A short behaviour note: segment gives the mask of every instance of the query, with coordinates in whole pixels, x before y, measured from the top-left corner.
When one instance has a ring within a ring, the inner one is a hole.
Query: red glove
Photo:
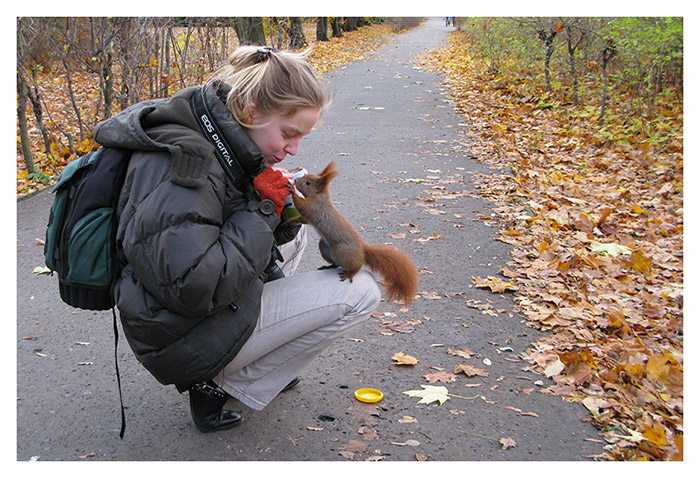
[[[261,200],[269,199],[273,201],[275,205],[275,213],[279,216],[283,208],[285,197],[291,193],[287,187],[289,182],[280,171],[271,168],[267,168],[254,179],[254,187],[260,196]]]

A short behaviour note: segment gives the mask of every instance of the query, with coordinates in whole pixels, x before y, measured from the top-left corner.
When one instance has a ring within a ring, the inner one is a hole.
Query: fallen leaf
[[[603,243],[593,242],[590,246],[591,250],[600,254],[604,254],[615,257],[621,255],[627,255],[632,254],[631,249],[625,246],[619,244],[609,243],[601,244]]]
[[[482,278],[479,276],[471,279],[477,288],[488,288],[494,293],[502,293],[508,290],[513,291],[517,291],[518,287],[512,282],[507,282],[495,277],[491,276],[487,276],[487,278]]]
[[[518,444],[516,442],[513,438],[509,437],[505,437],[507,438],[501,438],[499,441],[502,445],[503,450],[514,447]]]
[[[353,419],[360,421],[366,420],[371,416],[378,416],[378,405],[370,403],[366,403],[355,400],[352,406],[347,408],[350,412]]]
[[[348,459],[353,460],[354,458],[354,452],[346,451],[339,451],[339,454],[344,457]]]
[[[400,446],[419,446],[420,442],[416,440],[412,439],[410,439],[405,442],[399,443],[401,442],[391,442],[389,443],[395,445]]]
[[[33,270],[33,274],[38,275],[49,275],[53,272],[47,267],[45,266],[41,266],[39,267],[35,267]]]
[[[552,362],[544,369],[544,373],[546,377],[551,378],[552,376],[559,375],[563,371],[566,366],[558,357],[556,360]]]
[[[462,372],[470,378],[476,376],[484,377],[488,377],[489,373],[481,369],[464,364],[460,364],[455,367],[454,372],[456,374]]]
[[[651,271],[652,259],[646,256],[640,251],[634,251],[632,254],[632,265],[635,270],[643,274],[649,274]]]
[[[395,361],[394,365],[410,365],[412,366],[418,364],[418,359],[412,356],[404,354],[402,351],[393,355],[391,359]]]
[[[381,331],[393,331],[401,333],[411,333],[415,331],[414,325],[420,324],[420,321],[412,320],[406,320],[404,321],[386,321],[380,324],[377,328]]]
[[[343,452],[361,453],[366,451],[369,445],[363,441],[357,440],[351,440],[345,444],[341,447],[340,451]]]
[[[454,355],[463,357],[468,359],[475,355],[475,353],[468,349],[463,349],[455,350],[448,348],[446,352],[450,355]]]
[[[426,238],[419,238],[413,239],[414,242],[425,243],[426,243],[431,240],[434,240],[440,238],[440,236],[436,231],[433,235]]]
[[[603,399],[590,396],[582,400],[583,405],[591,411],[595,415],[599,415],[601,409],[608,408],[612,405],[609,402]]]
[[[645,432],[641,435],[655,445],[661,447],[667,444],[665,432],[665,427],[659,423],[651,425],[645,425]]]
[[[427,381],[432,384],[437,382],[450,383],[454,382],[458,378],[454,374],[447,372],[438,372],[424,375]]]
[[[447,388],[443,386],[421,385],[424,390],[411,390],[402,392],[412,397],[420,397],[421,399],[418,403],[422,403],[429,404],[438,400],[442,406],[445,401],[450,399]]]
[[[411,416],[403,416],[402,418],[397,421],[400,423],[416,423],[417,421],[417,419]]]
[[[380,455],[377,455],[369,457],[364,461],[369,462],[374,462],[382,460],[387,457]]]
[[[362,436],[363,440],[373,440],[378,439],[378,435],[376,429],[366,426],[361,426],[357,433]]]

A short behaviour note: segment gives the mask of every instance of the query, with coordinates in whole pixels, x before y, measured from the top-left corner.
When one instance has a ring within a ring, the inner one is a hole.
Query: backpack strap
[[[119,392],[120,404],[121,416],[121,420],[120,439],[123,439],[125,433],[126,423],[123,400],[119,368],[118,365],[118,356],[117,352],[118,346],[118,329],[116,312],[114,307],[112,307],[113,321],[114,332],[115,342],[115,367]]]

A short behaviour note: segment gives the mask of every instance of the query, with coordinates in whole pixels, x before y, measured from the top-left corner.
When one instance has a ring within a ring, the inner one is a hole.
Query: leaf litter
[[[619,460],[683,460],[683,173],[682,124],[667,141],[612,134],[563,106],[543,110],[522,91],[522,84],[503,77],[496,83],[471,55],[463,32],[454,32],[446,48],[421,56],[422,64],[442,75],[456,109],[465,116],[464,128],[472,155],[495,170],[493,174],[473,174],[479,194],[495,204],[494,215],[478,218],[500,226],[499,240],[513,246],[507,268],[500,269],[503,277],[473,278],[476,285],[498,293],[514,293],[515,311],[525,317],[529,326],[551,333],[535,343],[521,356],[555,383],[540,390],[584,405],[606,443],[606,454],[596,458]],[[440,205],[432,202],[429,206],[439,211]]]

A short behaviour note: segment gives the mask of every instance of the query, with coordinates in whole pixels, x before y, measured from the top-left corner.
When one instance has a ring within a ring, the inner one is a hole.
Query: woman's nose
[[[285,146],[284,151],[288,154],[294,156],[297,154],[299,148],[300,142],[300,140],[296,139],[291,141]]]

